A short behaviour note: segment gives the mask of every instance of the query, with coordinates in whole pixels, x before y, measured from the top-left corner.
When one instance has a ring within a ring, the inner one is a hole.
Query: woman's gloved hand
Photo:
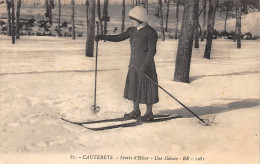
[[[131,65],[131,66],[138,74],[142,76],[144,73],[145,72],[141,70],[141,67],[140,69],[134,65]]]

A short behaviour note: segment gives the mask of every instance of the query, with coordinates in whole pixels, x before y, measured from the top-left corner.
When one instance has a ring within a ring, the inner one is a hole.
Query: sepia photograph
[[[260,0],[0,0],[0,164],[149,164],[260,164]]]

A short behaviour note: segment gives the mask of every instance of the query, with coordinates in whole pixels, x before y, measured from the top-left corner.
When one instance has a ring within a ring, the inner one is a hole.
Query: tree
[[[237,18],[237,35],[236,33],[237,37],[236,36],[237,39],[237,48],[241,48],[241,16],[242,10],[241,12],[242,8],[241,10],[242,7],[241,0],[240,0],[236,3],[238,3],[238,7]]]
[[[61,34],[60,26],[61,16],[61,0],[59,0],[58,3],[59,8],[58,11],[58,35],[60,38]]]
[[[100,0],[97,0],[97,14],[99,26],[100,26],[101,34],[103,34],[103,26],[101,16],[101,9]]]
[[[132,1],[131,5],[132,3],[131,7],[134,8],[135,4],[135,0],[132,0]]]
[[[149,7],[148,0],[145,0],[145,7],[147,11],[147,15],[149,11],[148,5]]]
[[[214,30],[215,16],[217,5],[217,0],[209,0],[209,6],[208,15],[207,32],[208,32],[207,37],[207,41],[204,54],[204,58],[209,59],[210,59],[211,50],[213,37]]]
[[[95,28],[95,9],[96,3],[95,5],[95,0],[90,0],[89,3],[89,17],[87,25],[87,35],[86,48],[85,55],[88,57],[93,57],[94,44]]]
[[[20,15],[21,1],[22,0],[18,0],[17,3],[16,18],[16,39],[19,39],[20,32],[19,31],[19,27],[20,29],[19,25],[20,19],[19,21]]]
[[[234,2],[233,0],[223,0],[223,1],[219,3],[219,6],[220,10],[225,12],[225,17],[224,28],[225,33],[226,31],[226,25],[229,12],[232,11],[234,5],[233,1]]]
[[[108,6],[109,0],[104,0],[103,14],[102,17],[104,21],[104,31],[103,32],[105,36],[107,33],[107,23],[109,19],[108,16]]]
[[[235,34],[233,38],[233,41],[236,42],[237,34],[238,21],[237,16],[238,18],[238,7],[236,2],[235,6],[236,10],[235,18],[236,16],[235,30]]]
[[[71,0],[72,14],[71,15],[72,29],[72,39],[75,40],[75,22],[74,18],[75,12],[74,7],[75,9],[75,4],[74,0]]]
[[[10,0],[6,0],[7,10],[7,35],[10,36],[11,36],[11,14],[10,9],[11,7]]]
[[[10,1],[12,12],[12,17],[11,15],[12,19],[12,28],[11,33],[12,31],[11,35],[12,33],[12,44],[15,44],[15,13],[14,4],[14,0],[12,0]]]
[[[203,0],[203,23],[201,35],[203,35],[201,37],[201,41],[204,41],[205,36],[206,32],[205,30],[206,24],[206,18],[207,4],[207,0]]]
[[[166,25],[165,32],[168,32],[168,24],[169,12],[170,0],[167,0],[167,6],[166,19]]]
[[[49,17],[49,22],[52,26],[52,12],[53,6],[54,4],[52,0],[45,0],[45,6],[46,10],[45,15],[48,19]]]
[[[48,15],[49,17],[49,22],[51,26],[52,24],[52,13],[53,5],[53,1],[51,0],[49,0],[49,4],[48,2],[49,6],[48,4],[49,11],[48,9],[49,13]]]
[[[89,14],[88,16],[89,10],[89,0],[86,0],[86,5],[85,3],[86,7],[86,13],[87,25],[88,23],[89,19],[88,21],[89,17]]]
[[[162,1],[160,0],[158,0],[159,13],[160,17],[160,24],[162,35],[162,41],[166,40],[165,39],[165,36],[163,24],[163,20],[162,7]]]
[[[45,8],[46,12],[45,10],[45,15],[48,19],[49,17],[49,0],[45,0]]]
[[[196,3],[199,3],[199,0],[185,0],[183,17],[181,31],[179,39],[177,54],[176,59],[175,70],[174,77],[174,81],[181,82],[189,83],[190,62],[191,62],[192,49],[194,33],[195,10],[195,8]]]
[[[195,48],[199,48],[199,3],[194,3],[196,4],[195,7],[194,12],[195,10],[195,16],[194,23],[195,21],[194,25],[195,31],[194,29],[195,38],[195,42],[194,46]]]
[[[122,3],[122,20],[121,29],[121,33],[123,33],[125,28],[125,0],[123,0]]]
[[[180,0],[177,0],[176,3],[176,22],[175,26],[176,24],[175,31],[175,39],[179,38],[178,37],[178,29],[179,15],[179,8]]]

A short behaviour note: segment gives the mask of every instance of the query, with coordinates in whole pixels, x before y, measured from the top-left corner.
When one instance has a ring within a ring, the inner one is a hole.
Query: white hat
[[[147,23],[148,21],[148,15],[146,9],[140,6],[138,6],[134,7],[134,8],[130,10],[129,15],[129,17],[131,17],[140,21],[145,22]]]

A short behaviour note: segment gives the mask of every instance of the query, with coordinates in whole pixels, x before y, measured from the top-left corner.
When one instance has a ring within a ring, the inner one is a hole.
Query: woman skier
[[[148,15],[145,8],[137,6],[129,11],[129,16],[133,23],[133,27],[127,28],[126,32],[116,35],[98,35],[95,37],[95,41],[104,40],[115,42],[119,42],[130,38],[131,54],[128,73],[126,80],[124,94],[124,98],[128,99],[133,101],[134,105],[133,111],[123,116],[127,119],[138,118],[141,116],[141,121],[148,121],[154,118],[153,117],[152,106],[159,101],[158,92],[158,87],[145,77],[144,73],[157,83],[158,83],[156,68],[154,60],[154,57],[156,53],[156,46],[158,38],[157,32],[153,28],[147,24],[148,20]],[[139,106],[140,102],[142,104],[146,104],[147,108],[146,113],[142,117]]]

